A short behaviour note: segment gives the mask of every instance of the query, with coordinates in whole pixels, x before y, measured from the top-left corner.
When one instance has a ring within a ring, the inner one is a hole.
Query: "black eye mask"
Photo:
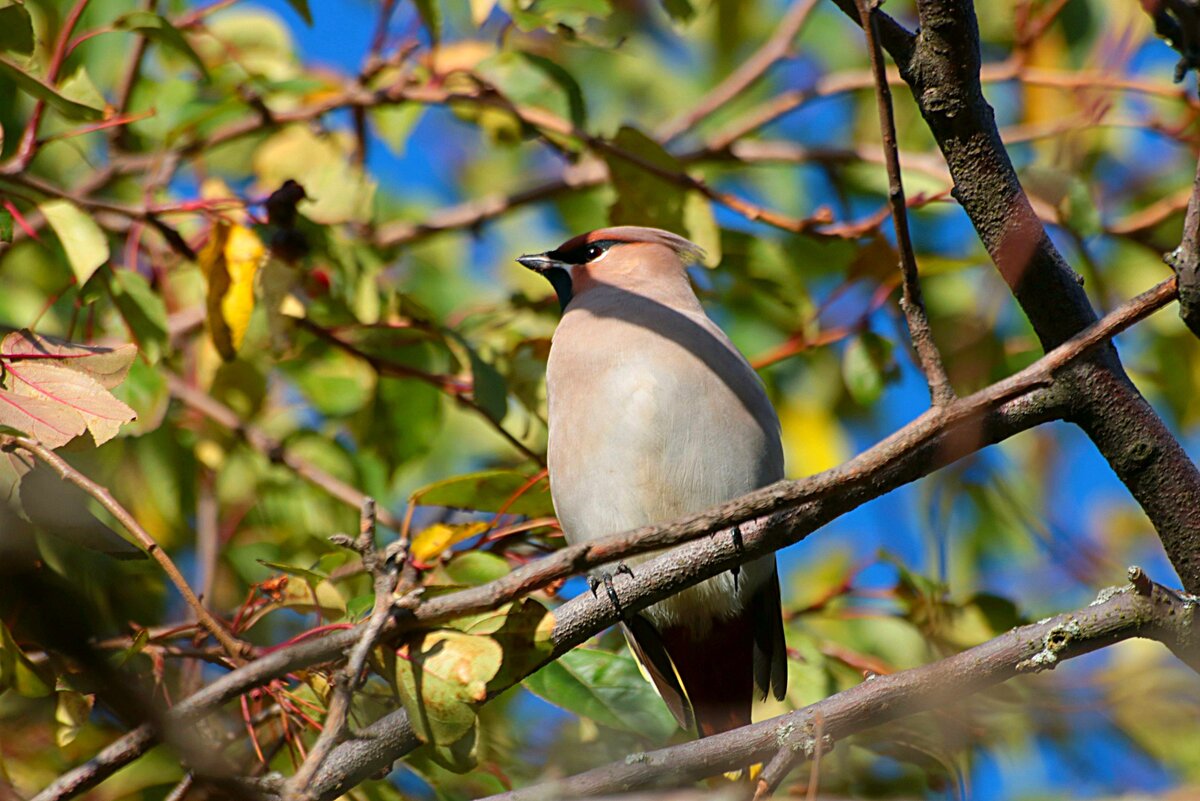
[[[586,264],[598,258],[609,248],[616,244],[620,244],[618,240],[598,240],[593,242],[582,244],[574,247],[569,250],[557,250],[549,252],[548,256],[558,261],[568,264]]]

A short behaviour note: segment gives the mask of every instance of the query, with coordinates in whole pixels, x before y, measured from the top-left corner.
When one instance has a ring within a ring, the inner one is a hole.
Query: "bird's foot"
[[[602,584],[610,601],[619,614],[623,614],[619,600],[614,588],[613,581],[614,574],[625,574],[632,578],[634,573],[624,562],[616,564],[615,570],[611,571],[604,569],[596,571],[588,576],[588,583],[594,597],[597,596],[598,589]]]
[[[744,544],[741,531],[740,526],[735,525],[732,532],[732,541],[736,552],[741,552],[744,548]],[[741,565],[735,565],[731,570],[734,580],[734,586],[735,590],[739,589],[738,585],[741,569]]]

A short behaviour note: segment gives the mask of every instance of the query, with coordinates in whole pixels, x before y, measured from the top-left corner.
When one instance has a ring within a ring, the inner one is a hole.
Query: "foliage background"
[[[413,529],[433,583],[478,583],[558,542],[550,525],[487,542],[474,523],[511,527],[519,517],[494,514],[539,467],[498,430],[536,454],[545,447],[543,362],[558,311],[546,286],[511,261],[617,219],[680,224],[723,262],[695,275],[711,313],[758,364],[783,421],[790,476],[807,475],[838,463],[924,411],[927,398],[894,303],[895,266],[873,97],[860,33],[833,6],[817,4],[793,52],[762,81],[677,138],[676,154],[701,146],[781,93],[798,90],[814,96],[744,140],[803,146],[780,161],[700,160],[687,168],[715,187],[812,225],[802,235],[776,230],[626,164],[613,167],[614,185],[570,190],[443,233],[419,227],[449,209],[552,181],[582,150],[571,137],[535,134],[504,111],[478,104],[397,102],[288,125],[252,124],[262,105],[281,115],[330,99],[370,61],[380,4],[313,2],[308,25],[295,2],[157,3],[187,38],[153,37],[126,105],[116,110],[135,34],[109,28],[143,6],[121,0],[91,0],[74,31],[107,31],[79,43],[59,71],[58,94],[133,121],[80,135],[84,113],[46,112],[36,155],[23,172],[0,176],[0,195],[17,218],[14,242],[0,250],[0,325],[69,339],[137,341],[143,354],[118,392],[140,418],[102,448],[76,443],[64,455],[128,507],[224,618],[262,606],[239,633],[261,646],[365,614],[370,588],[326,537],[356,528],[357,512],[181,400],[172,379],[221,402],[305,461],[370,494]],[[788,708],[802,705],[876,673],[920,664],[1026,621],[1085,604],[1136,562],[1161,580],[1175,580],[1151,527],[1085,437],[1058,423],[1029,432],[839,519],[819,536],[781,554],[793,657]],[[985,61],[997,65],[986,89],[1024,182],[1098,308],[1109,308],[1168,274],[1159,257],[1176,243],[1194,161],[1195,89],[1170,86],[1174,58],[1134,3],[1071,2],[979,4]],[[1200,782],[1200,688],[1163,648],[1135,640],[945,710],[878,729],[823,761],[821,790],[834,794],[1022,799],[1156,793]],[[396,4],[376,56],[404,55],[366,80],[372,89],[400,77],[449,92],[484,81],[515,102],[544,109],[643,155],[655,150],[639,138],[684,113],[771,34],[785,8],[775,2],[573,2]],[[594,648],[549,668],[482,711],[475,768],[460,776],[416,756],[387,781],[363,785],[362,797],[468,798],[598,764],[678,737],[610,632]],[[977,389],[1032,362],[1038,344],[955,202],[934,145],[903,89],[895,106],[916,244],[933,329],[959,391]],[[140,646],[136,631],[187,619],[188,611],[151,561],[116,561],[45,530],[75,530],[34,510],[86,504],[37,472],[19,490],[32,526],[9,516],[3,537],[69,579],[119,648],[168,695],[197,680],[157,635]],[[0,772],[27,794],[94,752],[118,730],[110,715],[62,713],[79,696],[68,675],[59,692],[28,699],[12,688],[0,695]],[[213,255],[203,250],[222,220],[244,223],[266,244],[280,234],[261,202],[290,177],[311,196],[300,208],[304,255],[264,266],[238,358],[225,362],[212,343],[250,307],[233,292],[222,315],[211,310]],[[1193,455],[1200,450],[1200,348],[1175,316],[1163,313],[1117,339],[1128,370]],[[151,169],[116,179],[79,206],[100,226],[109,254],[84,272],[56,226],[27,237],[55,186],[72,196],[94,173],[133,154],[150,154]],[[94,796],[162,798],[181,773],[170,754],[160,749],[101,786]],[[319,690],[296,682],[289,732],[263,726],[262,743],[280,742],[271,765],[288,773]],[[34,100],[0,72],[3,159],[13,159]],[[28,2],[41,69],[70,3]],[[198,256],[182,256],[149,220],[120,210],[154,208]],[[289,565],[291,591],[273,603],[256,589]],[[525,517],[551,513],[543,482],[521,496]],[[512,472],[416,495],[435,482],[494,468]],[[205,141],[227,126],[250,119],[248,134],[211,148]],[[155,154],[200,143],[166,170]],[[1050,23],[1032,40],[1021,37],[1040,13]],[[374,703],[391,704],[385,683],[374,683]],[[1,609],[15,630],[27,609]],[[576,579],[557,590],[565,598],[584,589]]]

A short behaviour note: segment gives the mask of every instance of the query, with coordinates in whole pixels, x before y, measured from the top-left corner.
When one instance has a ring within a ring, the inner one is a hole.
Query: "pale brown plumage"
[[[553,500],[567,540],[578,542],[694,513],[783,478],[783,461],[777,417],[755,372],[722,332],[703,312],[687,276],[684,263],[699,260],[703,251],[686,239],[659,229],[623,226],[592,231],[544,254],[521,257],[521,263],[546,275],[558,294],[565,313],[554,336],[547,371],[550,434],[548,460]],[[749,723],[753,690],[782,699],[786,684],[786,656],[774,555],[748,562],[737,574],[724,573],[643,610],[622,624],[629,644],[681,725],[709,734]]]

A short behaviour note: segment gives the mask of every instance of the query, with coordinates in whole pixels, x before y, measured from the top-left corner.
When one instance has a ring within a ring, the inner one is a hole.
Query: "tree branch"
[[[709,92],[689,111],[660,127],[655,133],[656,138],[665,143],[688,131],[755,84],[777,63],[787,57],[792,47],[792,43],[799,34],[818,0],[794,0],[765,43],[733,72]]]
[[[1020,627],[985,643],[927,665],[871,679],[797,711],[739,729],[647,753],[631,755],[620,761],[562,780],[491,796],[487,801],[547,801],[551,799],[588,797],[632,789],[685,784],[766,759],[785,748],[807,759],[827,745],[861,731],[917,713],[935,709],[1018,676],[1052,669],[1063,661],[1136,636],[1160,641],[1195,668],[1200,664],[1200,618],[1196,611],[1200,599],[1145,581],[1140,591],[1132,584],[1104,590],[1093,605],[1034,624]],[[822,743],[814,737],[819,719],[824,735]]]
[[[873,0],[856,0],[867,41],[868,52],[876,88],[877,106],[889,185],[888,197],[900,254],[900,268],[902,275],[902,298],[900,302],[919,365],[926,378],[933,405],[943,405],[952,401],[955,395],[943,365],[941,355],[934,340],[924,305],[913,246],[909,229],[891,96],[877,34],[879,12]]]
[[[153,538],[124,507],[119,504],[107,489],[87,478],[53,451],[35,440],[24,436],[0,435],[0,447],[18,447],[38,458],[58,474],[60,478],[78,486],[114,516],[160,566],[196,616],[198,621],[219,643],[233,661],[240,664],[249,651],[249,646],[233,637],[221,623],[216,620],[195,594],[171,559]]]
[[[954,196],[966,210],[982,242],[1048,351],[1094,323],[1096,316],[1078,278],[1054,246],[1028,200],[997,130],[992,110],[982,94],[978,30],[973,5],[967,0],[918,0],[920,32],[911,46],[881,38],[913,93],[916,103],[945,157],[955,184]],[[1070,400],[1065,417],[1082,428],[1147,514],[1186,589],[1200,592],[1200,473],[1172,434],[1125,374],[1113,346],[1107,345],[1060,376],[1062,390]],[[854,20],[858,16],[847,0],[834,0]]]

